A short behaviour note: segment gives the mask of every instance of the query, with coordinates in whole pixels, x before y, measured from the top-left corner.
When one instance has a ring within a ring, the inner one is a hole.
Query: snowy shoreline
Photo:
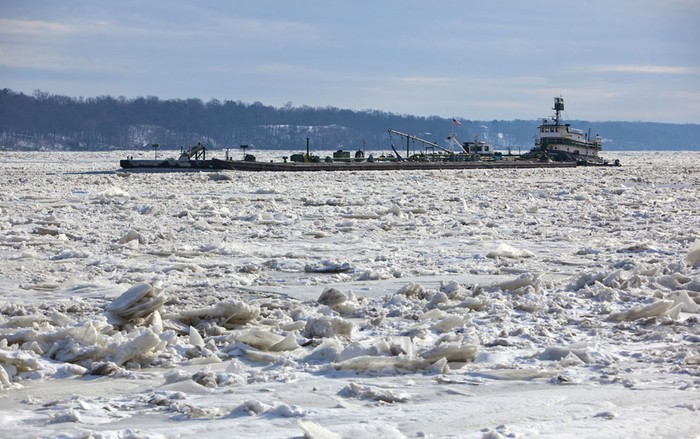
[[[0,429],[12,437],[231,437],[355,437],[697,437],[700,337],[697,327],[700,296],[700,153],[606,153],[624,164],[619,168],[432,171],[252,174],[231,172],[115,173],[120,153],[5,153],[0,175],[4,190],[0,198]]]

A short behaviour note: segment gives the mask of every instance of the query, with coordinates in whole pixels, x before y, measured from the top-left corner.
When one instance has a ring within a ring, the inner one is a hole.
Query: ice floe
[[[10,189],[0,195],[0,399],[2,432],[19,437],[300,437],[494,437],[653,436],[661,430],[671,436],[693,436],[700,366],[700,246],[698,153],[682,160],[665,154],[629,153],[622,168],[580,168],[554,173],[544,170],[354,173],[114,173],[117,156],[75,153],[75,162],[10,152],[0,177]],[[42,172],[52,172],[53,185],[40,185]]]

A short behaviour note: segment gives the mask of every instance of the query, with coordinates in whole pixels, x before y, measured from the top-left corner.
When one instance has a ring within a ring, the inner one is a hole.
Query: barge
[[[184,170],[229,170],[266,172],[355,171],[428,170],[540,168],[569,168],[579,166],[621,166],[617,159],[612,164],[600,157],[599,152],[603,149],[601,136],[590,137],[590,132],[586,135],[581,131],[561,122],[561,113],[564,109],[563,97],[555,97],[555,116],[551,119],[544,119],[539,126],[539,134],[532,149],[523,155],[505,154],[494,151],[491,145],[475,137],[473,142],[459,143],[454,132],[448,136],[449,146],[444,147],[413,135],[389,129],[389,136],[396,135],[406,140],[406,152],[403,157],[392,142],[393,155],[376,158],[371,154],[366,158],[364,151],[358,151],[352,156],[350,152],[340,150],[323,159],[310,153],[308,137],[305,153],[294,154],[290,157],[282,157],[282,161],[258,161],[254,155],[245,153],[246,145],[240,145],[244,152],[244,160],[233,160],[226,151],[226,159],[206,159],[206,148],[200,144],[186,151],[182,151],[178,159],[154,160],[134,160],[133,157],[120,161],[120,166],[125,169]],[[424,152],[411,155],[409,147],[410,142],[423,144]]]
[[[539,168],[564,168],[577,166],[576,162],[532,161],[509,160],[445,161],[413,161],[409,160],[399,161],[383,161],[317,162],[277,162],[222,160],[213,159],[213,169],[251,171],[280,171],[287,172],[310,171],[382,171],[405,170],[436,170],[471,169]]]
[[[146,159],[136,159],[129,157],[120,161],[120,167],[124,169],[150,169],[173,170],[192,170],[213,169],[213,160],[206,160],[206,147],[199,143],[188,150],[181,151],[180,155],[177,159],[173,158],[169,158],[160,160],[156,158],[152,160]],[[157,148],[157,144],[152,145]]]

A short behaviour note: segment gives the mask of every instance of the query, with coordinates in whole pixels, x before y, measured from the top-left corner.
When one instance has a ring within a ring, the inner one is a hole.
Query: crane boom
[[[388,129],[389,134],[395,134],[399,136],[407,138],[407,140],[412,140],[417,141],[425,145],[436,148],[440,149],[446,152],[453,152],[446,148],[439,145],[434,142],[429,141],[410,134],[405,133],[391,129]]]

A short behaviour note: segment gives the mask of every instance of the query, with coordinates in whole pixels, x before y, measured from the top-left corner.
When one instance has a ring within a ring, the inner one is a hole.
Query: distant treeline
[[[328,107],[294,106],[290,104],[278,108],[255,102],[186,99],[162,100],[156,97],[127,98],[106,96],[79,98],[56,95],[37,90],[31,95],[4,89],[0,91],[0,150],[130,150],[148,148],[154,143],[165,149],[180,149],[201,143],[212,149],[236,148],[243,143],[259,149],[297,149],[305,147],[307,137],[314,149],[350,149],[387,150],[393,142],[399,148],[405,147],[399,138],[388,134],[389,128],[443,144],[448,133],[454,129],[461,141],[472,140],[475,135],[494,144],[497,149],[527,150],[532,146],[539,120],[483,121],[459,119],[460,125],[454,126],[451,118],[411,116],[372,110],[358,111]],[[644,122],[601,122],[569,121],[573,126],[599,134],[604,138],[604,149],[646,150],[663,149],[700,149],[700,125]]]

